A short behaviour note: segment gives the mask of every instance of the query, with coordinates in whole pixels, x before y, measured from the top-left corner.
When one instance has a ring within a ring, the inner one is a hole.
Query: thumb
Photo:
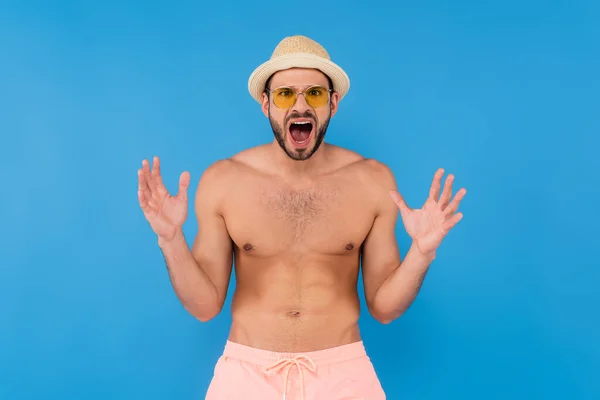
[[[190,174],[187,170],[181,174],[179,181],[179,190],[177,196],[178,197],[183,200],[187,200],[187,192],[190,182]]]
[[[410,209],[402,196],[398,191],[393,190],[389,192],[391,197],[399,209],[401,214],[404,215],[408,212],[410,211]]]

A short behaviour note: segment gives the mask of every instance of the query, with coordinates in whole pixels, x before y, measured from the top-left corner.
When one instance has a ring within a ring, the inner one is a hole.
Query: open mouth
[[[293,143],[298,147],[302,147],[308,144],[312,136],[313,130],[313,125],[312,121],[293,121],[289,126],[289,132]]]

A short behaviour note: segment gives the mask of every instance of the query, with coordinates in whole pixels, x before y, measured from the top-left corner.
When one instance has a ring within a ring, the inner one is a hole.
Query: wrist
[[[428,265],[435,260],[436,256],[436,249],[430,251],[424,252],[420,249],[416,241],[413,241],[411,246],[410,251],[414,256],[416,258],[421,262],[418,263]]]
[[[179,241],[184,238],[182,227],[180,227],[175,229],[172,235],[168,236],[158,236],[158,244],[160,248],[164,250],[166,248]]]

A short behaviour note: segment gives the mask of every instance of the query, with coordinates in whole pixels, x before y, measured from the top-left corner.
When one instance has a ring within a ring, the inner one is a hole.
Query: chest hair
[[[335,203],[338,199],[339,191],[333,188],[328,187],[326,188],[313,188],[301,189],[279,188],[270,191],[267,197],[267,204],[269,212],[272,212],[274,217],[281,220],[285,226],[286,230],[292,233],[294,239],[297,241],[301,239],[308,229],[316,226],[326,221]]]

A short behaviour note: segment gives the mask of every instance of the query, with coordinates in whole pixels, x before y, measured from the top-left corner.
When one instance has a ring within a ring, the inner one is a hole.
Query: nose
[[[296,101],[293,107],[293,111],[295,111],[301,114],[306,111],[310,109],[310,106],[307,104],[304,93],[299,93],[296,97]]]

